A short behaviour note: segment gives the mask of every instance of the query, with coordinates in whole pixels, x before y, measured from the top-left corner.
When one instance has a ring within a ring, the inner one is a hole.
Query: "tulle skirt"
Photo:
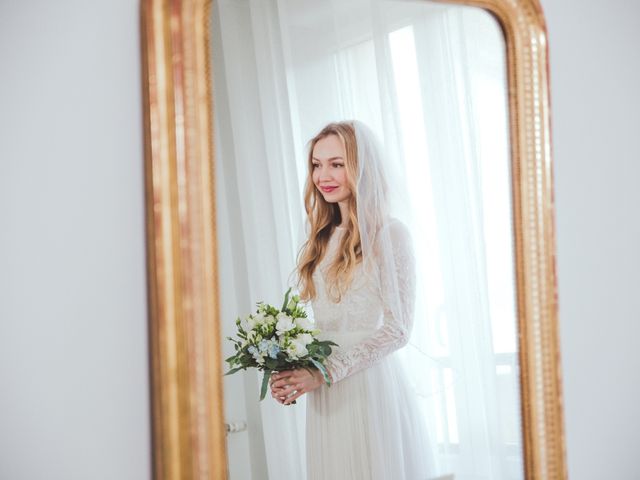
[[[400,360],[395,353],[383,358],[372,366],[348,376],[330,387],[325,385],[307,394],[306,435],[307,480],[425,480],[435,477],[434,455],[424,419],[421,414]],[[357,340],[359,336],[325,332],[326,338],[335,338],[338,343],[344,346]]]

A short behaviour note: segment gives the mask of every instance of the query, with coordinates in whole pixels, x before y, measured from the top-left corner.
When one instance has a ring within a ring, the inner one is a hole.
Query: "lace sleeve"
[[[384,307],[383,324],[369,337],[347,349],[335,352],[327,358],[327,369],[334,383],[370,366],[385,356],[402,347],[408,343],[413,325],[415,297],[415,262],[412,243],[409,231],[405,225],[398,221],[389,226],[389,238],[393,259],[389,262],[381,262],[380,275],[381,295]],[[382,268],[386,264],[388,268]]]

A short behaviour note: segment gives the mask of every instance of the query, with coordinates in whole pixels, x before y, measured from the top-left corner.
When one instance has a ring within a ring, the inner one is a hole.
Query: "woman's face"
[[[312,177],[313,182],[316,187],[322,194],[325,200],[330,203],[341,202],[347,199],[351,194],[347,184],[347,178],[345,166],[346,156],[345,149],[340,139],[337,135],[332,134],[316,142],[312,154],[312,162],[313,166]]]

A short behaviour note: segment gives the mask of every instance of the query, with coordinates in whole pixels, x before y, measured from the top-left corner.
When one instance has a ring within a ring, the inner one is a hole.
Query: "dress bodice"
[[[392,258],[379,259],[369,264],[373,267],[365,271],[362,262],[355,267],[351,284],[336,304],[327,293],[326,272],[336,255],[344,229],[336,228],[330,238],[326,253],[313,274],[316,297],[311,303],[316,326],[321,331],[319,338],[323,340],[331,340],[339,344],[328,358],[326,367],[335,383],[373,364],[408,343],[413,323],[415,296],[415,265],[410,234],[405,225],[399,221],[394,220],[386,226],[385,237],[389,239]]]
[[[339,303],[335,303],[330,297],[327,290],[326,273],[331,264],[334,260],[340,241],[346,230],[345,228],[336,228],[331,237],[324,257],[313,275],[313,279],[317,294],[312,304],[317,328],[324,332],[343,332],[372,331],[380,327],[382,322],[383,308],[380,287],[379,270],[364,275],[362,262],[357,265],[353,273],[352,282],[348,290],[344,292]]]

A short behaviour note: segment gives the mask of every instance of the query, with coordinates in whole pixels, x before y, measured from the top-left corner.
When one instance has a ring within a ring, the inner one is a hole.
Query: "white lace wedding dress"
[[[395,255],[399,266],[396,273],[381,273],[379,267],[375,275],[362,276],[360,264],[354,274],[352,285],[336,305],[327,296],[323,273],[334,257],[339,240],[346,230],[338,227],[332,235],[326,254],[313,276],[318,295],[312,304],[317,329],[322,331],[320,338],[334,341],[339,344],[328,359],[327,367],[333,378],[333,383],[329,388],[326,384],[307,395],[306,432],[307,480],[422,480],[432,478],[435,472],[432,448],[426,428],[426,423],[421,415],[402,366],[395,352],[407,342],[413,322],[413,304],[415,293],[415,274],[411,241],[406,227],[397,220],[390,225]],[[394,318],[384,301],[384,275],[397,274],[403,303],[403,318]]]

